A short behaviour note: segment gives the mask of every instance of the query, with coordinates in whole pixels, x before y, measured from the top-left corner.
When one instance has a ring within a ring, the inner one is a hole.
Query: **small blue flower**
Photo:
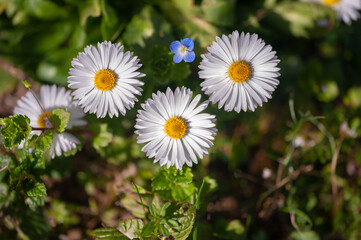
[[[181,41],[174,41],[170,44],[170,48],[171,52],[175,53],[173,60],[175,63],[179,63],[183,60],[186,62],[193,62],[195,59],[195,55],[194,51],[192,51],[194,47],[194,43],[192,39],[188,38],[186,38]]]

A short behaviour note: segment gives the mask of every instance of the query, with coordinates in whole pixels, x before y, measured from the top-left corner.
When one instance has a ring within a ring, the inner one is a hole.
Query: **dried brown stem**
[[[333,201],[333,213],[335,213],[337,211],[338,207],[338,195],[337,180],[336,171],[337,163],[339,156],[339,155],[344,138],[341,134],[339,141],[339,143],[332,157],[331,168],[331,185]]]

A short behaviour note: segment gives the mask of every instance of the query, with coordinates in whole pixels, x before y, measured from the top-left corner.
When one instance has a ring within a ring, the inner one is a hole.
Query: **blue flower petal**
[[[175,54],[173,58],[173,60],[175,63],[179,63],[183,60],[184,56],[180,55],[182,54],[176,53]]]
[[[195,52],[193,51],[190,52],[189,51],[185,57],[184,56],[184,61],[187,62],[193,62],[195,59]]]
[[[192,39],[190,38],[186,38],[182,40],[181,43],[183,45],[188,48],[186,49],[190,51],[193,50],[194,46],[194,43]]]
[[[182,44],[181,45],[180,41],[173,41],[170,45],[170,51],[174,53],[176,53],[181,46]]]

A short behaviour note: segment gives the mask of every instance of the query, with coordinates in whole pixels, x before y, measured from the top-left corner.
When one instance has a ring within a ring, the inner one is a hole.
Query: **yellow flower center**
[[[251,76],[252,70],[251,72],[251,67],[247,62],[243,61],[238,61],[231,64],[228,70],[228,74],[232,81],[236,82],[234,83],[240,82],[244,82],[248,80]]]
[[[187,128],[185,120],[179,117],[174,117],[167,120],[164,126],[164,131],[167,135],[168,136],[174,139],[179,139],[183,137],[185,135]]]
[[[326,5],[333,5],[339,2],[341,0],[323,0]]]
[[[180,50],[182,54],[184,54],[188,51],[186,46],[182,46]]]
[[[43,112],[38,118],[38,126],[41,128],[46,128],[47,126],[46,127],[46,122],[47,122],[49,117],[50,117],[52,113],[47,111],[45,112]]]
[[[100,70],[95,74],[94,81],[96,88],[102,91],[106,91],[111,90],[114,86],[116,82],[116,77],[114,73],[110,70],[108,69],[104,69]]]

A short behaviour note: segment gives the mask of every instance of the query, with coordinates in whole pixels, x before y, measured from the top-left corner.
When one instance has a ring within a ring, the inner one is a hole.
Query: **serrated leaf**
[[[97,229],[91,232],[91,235],[97,240],[127,240],[130,239],[126,237],[120,232],[117,229],[113,228],[99,228],[101,229]]]
[[[25,200],[25,202],[30,208],[31,209],[34,211],[38,208],[45,205],[45,198],[43,197],[27,197]]]
[[[30,124],[30,120],[27,116],[21,115],[14,115],[7,118],[3,119],[2,120],[2,125],[3,125],[0,131],[3,141],[4,146],[8,148],[12,148],[16,147],[20,144],[22,140],[27,139],[31,130]]]
[[[42,197],[47,196],[46,188],[44,184],[45,183],[37,182],[30,181],[30,182],[26,184],[24,189],[27,195],[27,196],[32,197]]]
[[[71,113],[61,108],[56,108],[52,110],[52,114],[49,119],[51,123],[52,123],[54,127],[56,132],[60,134],[60,133],[64,132],[64,131],[70,120]]]
[[[193,175],[188,167],[181,170],[176,169],[175,167],[168,168],[162,167],[158,172],[154,178],[152,182],[152,188],[154,193],[161,198],[165,200],[178,201],[186,201],[192,203],[194,194],[195,188],[194,184],[192,183]]]
[[[140,219],[129,219],[126,221],[121,221],[118,228],[119,228],[120,233],[121,232],[129,238],[131,239],[135,238],[139,238],[141,235],[144,224]]]
[[[196,213],[196,209],[194,205],[183,204],[181,205],[178,204],[178,209],[174,214],[174,215],[179,217],[173,218],[171,218],[179,223],[179,225],[178,226],[171,229],[170,230],[171,235],[177,240],[186,240],[192,231],[195,219]]]
[[[36,151],[39,151],[44,152],[49,149],[52,143],[53,137],[53,133],[51,130],[47,130],[44,134],[40,136],[36,135],[31,136],[33,137],[29,140],[29,146],[33,147]]]
[[[153,179],[152,184],[153,189],[157,190],[161,190],[168,189],[178,184],[180,185],[183,184],[188,184],[192,182],[193,176],[192,172],[191,172],[190,168],[185,168],[181,170],[176,169],[173,165],[172,167],[168,168],[164,167],[160,168],[158,172]]]

